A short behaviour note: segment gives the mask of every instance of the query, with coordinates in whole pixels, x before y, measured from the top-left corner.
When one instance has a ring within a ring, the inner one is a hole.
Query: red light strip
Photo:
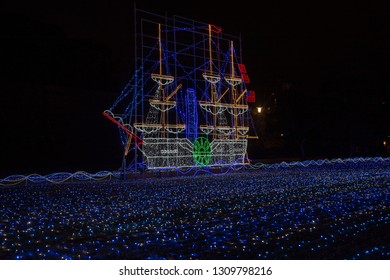
[[[222,30],[222,28],[214,25],[210,24],[212,31],[216,33],[220,33]]]
[[[103,115],[109,119],[114,123],[118,125],[120,127],[128,134],[134,137],[135,139],[135,145],[136,143],[137,147],[144,142],[143,141],[143,140],[134,133],[119,122],[114,118],[105,112],[103,112]],[[137,143],[137,140],[139,140],[139,143]]]

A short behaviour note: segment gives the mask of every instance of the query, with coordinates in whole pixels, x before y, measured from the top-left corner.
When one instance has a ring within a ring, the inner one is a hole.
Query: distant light
[[[261,113],[262,109],[262,107],[257,107],[257,113]]]
[[[282,133],[279,135],[282,137],[285,135]]]
[[[383,145],[386,146],[387,144],[387,142],[385,141],[383,141]]]

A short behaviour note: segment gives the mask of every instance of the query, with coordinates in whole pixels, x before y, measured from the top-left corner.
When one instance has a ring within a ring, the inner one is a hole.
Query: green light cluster
[[[204,137],[199,137],[195,140],[193,148],[193,156],[196,163],[196,165],[204,166],[209,164],[211,160],[211,149],[210,144],[208,139]]]

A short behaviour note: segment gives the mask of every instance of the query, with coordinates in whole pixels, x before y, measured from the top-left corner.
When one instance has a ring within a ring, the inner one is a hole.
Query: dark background
[[[221,26],[224,32],[242,37],[244,62],[251,80],[250,87],[256,91],[256,103],[251,105],[263,107],[262,114],[253,114],[260,139],[249,142],[250,158],[264,160],[300,159],[369,156],[388,156],[390,138],[389,23],[389,12],[383,1],[297,1],[240,1],[232,4],[227,1],[203,1],[136,1],[137,8],[161,15],[177,15]],[[90,172],[118,169],[121,165],[122,151],[117,128],[101,114],[109,108],[133,73],[133,1],[21,1],[1,5],[0,14],[1,49],[0,54],[1,80],[0,119],[1,139],[0,152],[1,162],[0,177],[18,173],[27,174],[35,172],[46,174],[53,172],[84,170]]]

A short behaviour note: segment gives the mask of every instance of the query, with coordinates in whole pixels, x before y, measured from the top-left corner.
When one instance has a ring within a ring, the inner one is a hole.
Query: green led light
[[[198,137],[195,141],[194,143],[193,150],[193,156],[196,163],[196,165],[204,166],[209,164],[211,160],[211,151],[210,144],[207,138],[202,137]]]

